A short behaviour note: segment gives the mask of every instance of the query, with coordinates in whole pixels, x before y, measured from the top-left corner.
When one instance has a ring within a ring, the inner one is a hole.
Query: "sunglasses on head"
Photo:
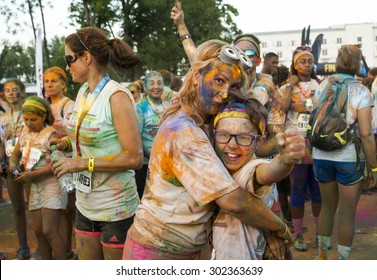
[[[72,55],[66,55],[65,54],[64,59],[68,67],[72,66],[70,65],[72,64],[77,60],[79,56],[76,56],[76,54]]]
[[[254,57],[256,55],[256,51],[252,49],[246,49],[248,50],[244,50],[245,55],[249,57],[250,58]]]
[[[296,51],[300,52],[303,51],[312,52],[312,48],[310,46],[304,45],[302,46],[300,46],[296,48]]]

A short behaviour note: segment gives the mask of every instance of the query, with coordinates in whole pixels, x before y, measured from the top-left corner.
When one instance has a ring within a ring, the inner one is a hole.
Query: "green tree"
[[[24,47],[18,42],[11,46],[8,42],[5,42],[2,47],[2,51],[0,54],[0,79],[16,78],[24,82],[35,82],[34,57],[33,49]]]
[[[170,18],[170,11],[174,4],[175,0],[97,0],[74,0],[70,5],[71,18],[81,26],[96,26],[105,30],[111,35],[115,26],[119,26],[117,36],[121,37],[137,51],[142,59],[142,63],[126,73],[129,80],[134,80],[144,75],[147,70],[158,70],[165,69],[177,74],[184,74],[188,66],[188,62],[178,38],[174,24]],[[226,4],[221,0],[189,0],[182,3],[185,14],[185,19],[195,43],[199,44],[209,39],[222,39],[228,41],[240,31],[232,20],[231,14],[237,16],[238,12],[233,6]],[[124,73],[118,73],[119,79],[125,81]]]

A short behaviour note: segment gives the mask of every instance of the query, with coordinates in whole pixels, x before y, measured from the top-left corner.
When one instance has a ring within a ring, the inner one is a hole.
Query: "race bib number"
[[[35,148],[31,148],[30,151],[29,157],[27,161],[25,169],[28,170],[32,170],[33,167],[37,164],[41,157],[42,153],[39,149]],[[25,162],[24,153],[22,153],[22,157],[21,162],[23,163]]]
[[[6,141],[5,145],[6,153],[7,157],[10,157],[12,154],[16,144],[18,141],[18,137],[15,139],[11,139]]]
[[[77,190],[79,190],[85,193],[91,193],[92,191],[92,173],[88,171],[82,171],[84,172],[73,173],[73,180]]]
[[[310,114],[308,113],[299,113],[298,118],[297,127],[300,132],[302,132],[306,133],[307,127],[309,122]]]

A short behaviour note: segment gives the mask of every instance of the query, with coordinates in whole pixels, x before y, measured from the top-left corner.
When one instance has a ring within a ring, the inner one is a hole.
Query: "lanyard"
[[[76,150],[76,156],[79,157],[81,153],[80,151],[79,142],[79,130],[82,122],[84,118],[91,108],[99,94],[110,79],[108,75],[109,74],[106,74],[97,85],[93,92],[89,96],[89,87],[86,89],[80,101],[78,111],[75,130]]]
[[[39,136],[40,132],[45,128],[43,126],[35,138],[31,140],[31,132],[29,135],[26,144],[25,148],[24,146],[25,152],[24,161],[23,166],[24,164],[24,168],[26,171],[27,164],[30,156],[30,152],[32,147]]]
[[[305,92],[299,83],[296,85],[297,87],[303,94],[306,99],[310,98],[312,89],[312,81],[310,81],[309,87],[307,91]]]
[[[17,125],[20,119],[22,114],[22,110],[19,110],[18,117],[17,115],[17,120],[15,123],[13,115],[13,109],[11,109],[11,115],[12,125],[14,132],[14,134],[12,140],[12,146],[15,146],[16,143],[15,143],[17,136]]]
[[[158,115],[161,120],[162,115],[164,111],[165,110],[159,111],[161,110],[158,110],[156,106],[149,98],[148,96],[147,99],[149,103],[152,108]],[[162,102],[161,105],[163,109],[164,109],[163,102],[161,101]]]

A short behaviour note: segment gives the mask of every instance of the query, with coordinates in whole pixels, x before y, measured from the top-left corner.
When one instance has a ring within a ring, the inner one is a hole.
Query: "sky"
[[[335,25],[349,23],[354,23],[377,22],[376,14],[377,6],[377,2],[373,0],[358,0],[352,3],[342,0],[316,0],[311,2],[294,0],[264,0],[260,1],[250,0],[224,0],[224,3],[229,3],[239,10],[239,16],[233,18],[243,33],[252,33],[274,31],[295,30],[299,30],[310,25],[312,29],[321,28],[325,28]],[[70,26],[70,21],[67,16],[70,0],[50,0],[53,4],[54,8],[46,8],[45,13],[45,21],[48,28],[47,33],[48,40],[55,35],[66,36],[75,31],[75,27]],[[17,40],[26,43],[30,42],[34,37],[31,31],[20,32],[15,36],[8,35],[4,31],[4,19],[0,17],[0,40],[8,39],[13,42]],[[23,19],[30,27],[30,20],[26,14]],[[37,19],[35,24],[41,26],[41,20]],[[182,0],[182,6],[184,11],[184,2],[190,0]],[[170,11],[167,11],[167,16],[170,16]],[[8,2],[10,6],[10,0],[2,0]],[[171,0],[173,6],[175,0]]]

